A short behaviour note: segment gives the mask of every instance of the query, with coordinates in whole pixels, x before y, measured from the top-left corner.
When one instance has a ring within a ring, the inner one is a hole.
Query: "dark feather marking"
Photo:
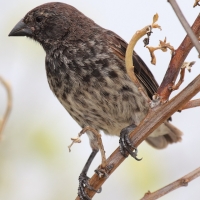
[[[152,97],[156,92],[158,87],[158,84],[155,79],[153,75],[150,71],[146,65],[142,60],[136,53],[137,52],[133,52],[133,55],[134,71],[137,77],[146,90],[148,94],[148,95],[151,99]],[[107,36],[107,38],[109,45],[115,53],[118,52],[115,54],[124,60],[127,46],[127,43],[121,38],[117,35],[111,31],[106,31],[105,29],[105,33]]]

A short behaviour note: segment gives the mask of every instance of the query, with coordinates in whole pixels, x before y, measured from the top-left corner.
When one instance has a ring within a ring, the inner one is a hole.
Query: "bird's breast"
[[[96,53],[96,58],[90,58],[86,56],[78,56],[72,59],[72,55],[53,58],[46,57],[46,70],[48,82],[51,89],[61,103],[73,118],[83,127],[88,125],[99,130],[100,129],[109,134],[115,135],[119,135],[121,129],[133,123],[138,124],[145,116],[148,110],[148,104],[136,87],[130,80],[125,72],[123,64],[120,60],[110,59],[108,54],[104,54],[98,57]]]

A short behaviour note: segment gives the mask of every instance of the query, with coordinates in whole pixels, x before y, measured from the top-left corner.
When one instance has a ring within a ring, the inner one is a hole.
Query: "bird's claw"
[[[95,171],[95,172],[99,177],[100,178],[108,178],[110,171],[113,169],[114,165],[112,164],[105,166],[105,168],[102,168],[102,166],[99,166]]]
[[[88,182],[89,178],[85,173],[81,173],[79,177],[79,183],[78,192],[78,196],[79,196],[81,200],[91,200],[91,199],[87,194],[85,191],[85,188],[87,188],[87,189],[95,191],[96,193],[100,193],[101,192],[101,188],[97,190],[96,190],[91,186],[90,186]]]
[[[138,152],[137,147],[136,149],[130,140],[129,137],[129,132],[130,128],[134,128],[137,126],[133,125],[132,125],[123,129],[122,130],[120,134],[120,138],[119,142],[120,150],[121,154],[125,157],[128,157],[129,154],[138,161],[142,160],[142,157],[141,159],[137,158],[137,154]]]

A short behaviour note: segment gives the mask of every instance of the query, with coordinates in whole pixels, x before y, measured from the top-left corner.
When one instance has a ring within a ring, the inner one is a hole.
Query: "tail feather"
[[[181,131],[170,123],[168,122],[164,122],[161,126],[156,129],[146,140],[147,143],[154,147],[158,149],[162,149],[168,146],[168,144],[177,143],[175,142],[179,142],[183,139],[180,137],[184,134]]]

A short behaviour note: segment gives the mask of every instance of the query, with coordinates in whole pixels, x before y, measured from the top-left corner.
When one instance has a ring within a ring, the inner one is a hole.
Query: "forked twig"
[[[155,14],[153,18],[153,21],[151,25],[148,25],[146,26],[142,29],[136,32],[133,36],[127,47],[126,51],[125,62],[127,72],[132,81],[137,87],[138,89],[146,99],[149,99],[139,81],[136,76],[134,72],[134,65],[132,57],[133,51],[134,48],[136,44],[140,38],[147,34],[148,35],[148,39],[146,40],[149,40],[149,37],[152,32],[151,33],[152,28],[157,28],[161,29],[161,27],[157,24],[156,23],[158,19],[158,14]],[[147,42],[148,44],[148,41],[146,41],[145,44],[145,46]]]
[[[181,67],[185,59],[192,48],[194,46],[189,36],[187,35],[176,51],[169,64],[169,66],[162,82],[157,92],[162,102],[166,102],[169,98],[170,95],[172,91],[172,90],[168,88],[172,88],[175,83],[177,77]],[[200,33],[200,15],[198,15],[195,21],[192,26],[192,29],[196,36],[199,37]]]

